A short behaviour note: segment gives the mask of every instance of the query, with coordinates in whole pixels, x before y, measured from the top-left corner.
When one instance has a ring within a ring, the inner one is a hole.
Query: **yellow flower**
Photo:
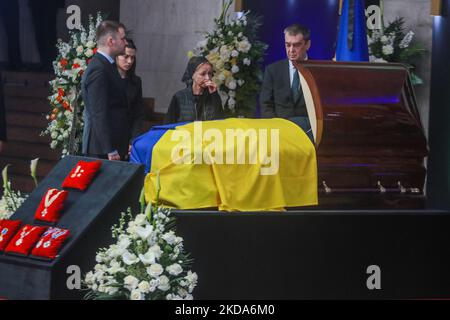
[[[237,58],[232,58],[230,61],[232,65],[236,65],[237,63]]]
[[[193,57],[194,55],[193,51],[189,51],[188,50],[187,55],[189,59]]]

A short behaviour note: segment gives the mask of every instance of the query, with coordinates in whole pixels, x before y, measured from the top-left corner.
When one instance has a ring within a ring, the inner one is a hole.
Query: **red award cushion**
[[[25,225],[19,230],[6,247],[5,252],[19,253],[20,254],[27,255],[39,239],[42,234],[48,227],[42,227],[29,225]]]
[[[21,224],[21,221],[17,220],[1,220],[0,223],[0,251],[3,251],[13,236],[15,235]]]
[[[38,208],[35,213],[35,219],[43,221],[52,222],[57,222],[60,217],[60,212],[63,208],[64,202],[68,195],[68,192],[64,190],[61,191],[57,189],[49,189],[46,193],[42,199]]]
[[[31,253],[33,256],[37,256],[42,257],[53,259],[57,256],[60,248],[69,235],[69,230],[65,229],[55,228],[51,227],[44,233],[34,248]]]
[[[61,187],[68,188],[74,188],[84,190],[88,187],[98,170],[99,170],[102,163],[101,161],[95,161],[91,162],[79,161],[69,174],[65,179]]]

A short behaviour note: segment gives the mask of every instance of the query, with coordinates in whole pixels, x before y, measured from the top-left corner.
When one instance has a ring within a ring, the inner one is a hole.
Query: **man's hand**
[[[118,154],[111,154],[113,155],[108,154],[108,160],[115,161],[120,161],[121,159],[120,155]]]

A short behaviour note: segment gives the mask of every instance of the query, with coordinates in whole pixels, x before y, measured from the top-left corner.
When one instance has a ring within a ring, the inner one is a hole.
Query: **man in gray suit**
[[[294,24],[284,29],[285,45],[287,59],[278,61],[266,67],[263,84],[260,95],[260,102],[263,117],[268,118],[278,117],[288,119],[298,124],[307,133],[311,140],[313,140],[304,98],[300,83],[299,75],[293,63],[298,63],[308,59],[307,52],[311,46],[310,34],[310,30],[302,25]]]
[[[128,152],[130,125],[127,120],[127,101],[126,90],[122,82],[115,63],[116,56],[124,53],[126,44],[125,33],[125,28],[122,24],[112,21],[104,21],[97,27],[97,43],[98,49],[88,66],[82,80],[82,95],[85,106],[83,117],[84,121],[84,127],[82,145],[82,153],[87,156],[113,160],[120,160],[125,158]]]

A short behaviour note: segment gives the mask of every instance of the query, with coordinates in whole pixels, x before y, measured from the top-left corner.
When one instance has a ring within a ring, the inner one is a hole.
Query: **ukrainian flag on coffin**
[[[215,208],[227,211],[244,211],[281,210],[287,207],[317,205],[317,169],[315,148],[303,130],[292,122],[282,119],[250,119],[232,118],[223,120],[196,122],[172,125],[168,127],[155,127],[152,138],[142,136],[134,142],[132,157],[149,166],[149,172],[146,177],[144,186],[146,199],[154,201],[156,197],[156,183],[157,171],[160,176],[160,202],[167,207],[182,209]],[[140,144],[140,152],[136,152]],[[146,145],[142,140],[148,140]]]

